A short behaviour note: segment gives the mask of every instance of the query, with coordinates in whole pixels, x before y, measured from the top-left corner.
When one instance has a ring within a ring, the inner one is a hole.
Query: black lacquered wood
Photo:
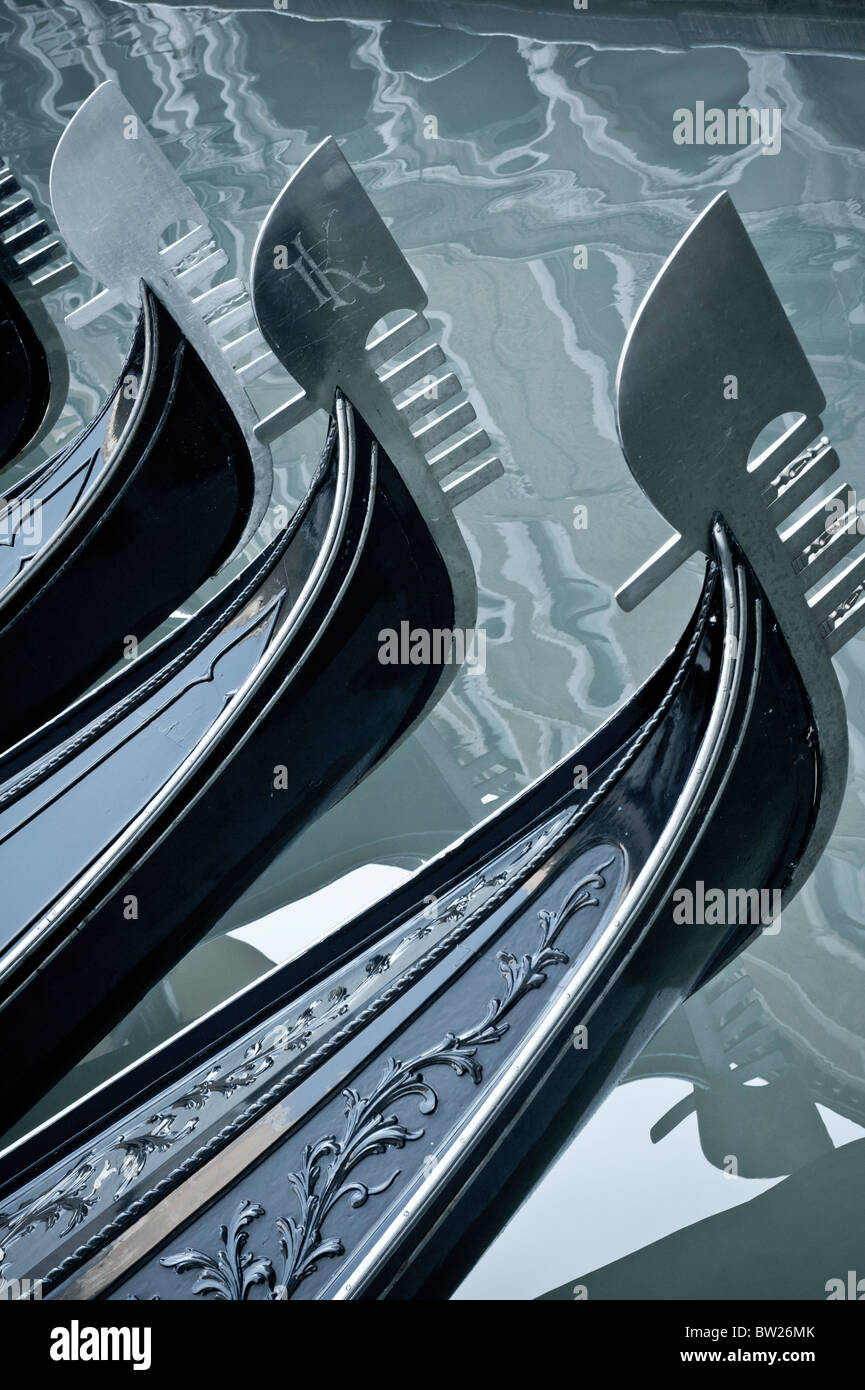
[[[379,662],[379,631],[405,620],[426,630],[452,626],[453,598],[447,570],[398,474],[359,424],[356,467],[346,496],[336,469],[335,434],[331,435],[316,481],[286,533],[179,633],[0,763],[0,858],[10,874],[3,947],[12,953],[50,909],[60,916],[4,982],[0,996],[0,1037],[12,1037],[25,1017],[44,1017],[26,1066],[8,1074],[3,1104],[23,1108],[98,1037],[207,929],[281,847],[371,768],[419,716],[440,684],[441,665],[390,667]],[[338,504],[345,529],[309,610],[289,625],[290,610],[316,566]],[[228,727],[220,724],[237,691],[249,687],[249,698]],[[110,849],[111,867],[87,884],[87,869]]]
[[[235,420],[203,366],[157,299],[143,288],[140,330],[113,399],[73,446],[18,487],[6,509],[14,529],[19,512],[28,523],[15,528],[15,544],[5,549],[0,570],[7,583],[0,594],[0,665],[17,679],[0,683],[0,746],[8,747],[61,710],[131,650],[191,594],[231,553],[243,530],[253,496],[249,450]]]
[[[262,1279],[246,1287],[240,1269],[220,1285],[222,1297],[344,1298],[446,1296],[553,1157],[619,1078],[663,1019],[760,928],[745,922],[679,925],[672,914],[676,887],[783,889],[811,834],[819,785],[809,702],[760,588],[734,545],[711,567],[697,613],[677,649],[636,697],[583,747],[402,886],[295,961],[289,961],[6,1156],[3,1172],[8,1240],[64,1175],[92,1203],[78,1228],[43,1241],[20,1235],[17,1271],[42,1274],[54,1296],[196,1298],[196,1275],[233,1257],[219,1230],[244,1231]],[[135,1179],[95,1190],[92,1180],[103,1162],[119,1166],[127,1143],[138,1153],[155,1114],[172,1143],[150,1149]],[[118,1237],[145,1213],[134,1247]],[[575,761],[587,768],[587,788],[572,786]],[[589,1046],[575,1047],[575,1030],[585,1022]],[[86,1150],[92,1174],[76,1167]],[[248,785],[244,811],[258,799]]]

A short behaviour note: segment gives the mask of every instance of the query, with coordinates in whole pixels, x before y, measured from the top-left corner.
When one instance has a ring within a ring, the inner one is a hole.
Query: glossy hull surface
[[[637,697],[578,752],[398,889],[296,962],[282,967],[5,1156],[4,1242],[11,1274],[41,1275],[53,1297],[394,1298],[447,1294],[521,1199],[556,1149],[587,1117],[673,1008],[761,928],[753,921],[682,925],[673,918],[676,889],[783,889],[808,840],[819,790],[807,699],[757,583],[721,528],[716,529],[717,552],[696,617],[677,649]],[[75,1218],[40,1234],[38,1213],[56,1209],[61,1191],[75,1202]],[[574,762],[587,767],[587,788],[573,789]],[[102,1187],[103,1164],[119,1173]]]
[[[113,399],[69,450],[31,474],[9,497],[5,514],[11,542],[0,553],[0,663],[18,676],[0,686],[0,746],[8,748],[76,698],[167,617],[228,557],[242,532],[252,497],[251,463],[243,435],[207,373],[157,299],[144,290],[142,323]]]
[[[28,1108],[48,1084],[101,1036],[203,934],[282,846],[345,792],[398,742],[456,670],[441,664],[393,666],[379,662],[380,632],[404,622],[427,631],[451,628],[454,606],[448,571],[400,477],[344,403],[338,405],[342,427],[332,430],[317,477],[287,531],[209,606],[145,658],[142,667],[117,678],[0,764],[0,857],[9,890],[0,971],[0,1038],[11,1040],[35,1015],[44,1019],[25,1062],[0,1083],[5,1115]]]
[[[0,287],[0,468],[13,461],[21,452],[39,442],[53,426],[66,399],[69,377],[66,355],[59,334],[41,299],[47,288],[57,288],[76,276],[75,268],[68,262],[45,273],[33,283],[29,276],[51,262],[62,249],[51,237],[47,223],[39,221],[16,231],[16,227],[36,211],[31,201],[24,196],[0,210]],[[5,200],[23,191],[4,161],[0,160],[0,197]]]
[[[0,280],[0,369],[3,385],[0,395],[0,467],[11,461],[36,437],[46,420],[52,395],[48,356],[36,331],[7,285]]]

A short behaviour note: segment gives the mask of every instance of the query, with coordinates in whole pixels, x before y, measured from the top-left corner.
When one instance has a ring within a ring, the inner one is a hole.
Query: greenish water
[[[459,509],[478,575],[487,660],[484,674],[464,674],[404,748],[276,861],[215,930],[49,1100],[49,1109],[66,1103],[354,912],[568,753],[636,689],[682,630],[699,583],[700,564],[692,563],[632,616],[618,611],[612,593],[667,535],[631,479],[615,441],[614,372],[628,324],[661,263],[693,218],[722,187],[731,191],[828,397],[824,420],[850,483],[865,496],[864,91],[861,59],[708,46],[683,52],[533,40],[528,5],[517,38],[374,20],[311,22],[280,11],[113,3],[6,3],[0,15],[0,147],[44,205],[51,153],[70,115],[101,80],[116,79],[206,211],[220,243],[243,274],[263,215],[289,174],[325,135],[335,134],[429,291],[432,318],[502,453],[507,476]],[[530,1298],[755,1195],[824,1152],[861,1134],[865,1103],[865,807],[865,641],[857,638],[838,657],[852,731],[849,791],[832,844],[776,936],[766,936],[650,1047],[634,1079],[620,1087],[553,1167],[462,1288],[462,1297]],[[123,360],[133,315],[120,309],[68,341],[73,382],[69,407],[47,449],[93,414]],[[766,1098],[744,1105],[708,1087],[719,1138],[713,1149],[693,1114],[654,1144],[649,1130],[696,1083],[705,1091],[707,1054],[740,1040]],[[781,109],[781,150],[675,144],[673,111],[697,104]],[[317,449],[314,424],[279,445],[276,504],[298,497]],[[78,281],[57,297],[58,318],[97,288]],[[725,1153],[744,1155],[740,1177],[724,1174]],[[262,407],[280,400],[278,384],[263,384]],[[585,529],[573,528],[576,504],[588,508]],[[784,1240],[769,1255],[784,1267]]]

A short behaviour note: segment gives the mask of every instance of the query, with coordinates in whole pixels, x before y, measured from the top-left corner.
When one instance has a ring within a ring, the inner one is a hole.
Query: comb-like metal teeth
[[[737,1076],[742,1084],[757,1079],[769,1079],[774,1075],[782,1073],[788,1066],[787,1060],[781,1051],[776,1049],[771,1052],[754,1059],[749,1063],[737,1067]]]
[[[218,337],[222,337],[232,328],[254,320],[251,303],[248,298],[243,301],[207,319],[208,324],[212,332]]]
[[[677,532],[667,540],[615,593],[616,601],[623,611],[631,612],[695,553],[693,547]]]
[[[33,215],[36,211],[35,206],[29,197],[25,196],[18,202],[0,212],[0,234],[4,233],[28,216]]]
[[[58,240],[54,240],[49,243],[16,258],[20,268],[25,275],[31,276],[49,262],[53,260],[65,250]]]
[[[821,580],[857,545],[860,535],[858,527],[859,518],[849,485],[845,484],[818,503],[802,520],[782,535],[785,547],[790,555],[794,571],[801,576],[805,587],[809,588]],[[830,512],[835,515],[829,520]]]
[[[32,201],[27,196],[0,215],[0,230],[6,231],[17,226],[2,242],[2,250],[7,256],[11,256],[16,275],[30,278],[31,288],[42,295],[75,277],[76,269],[68,260],[59,266],[52,266],[51,270],[40,276],[36,273],[65,254],[65,249],[45,220],[40,217],[23,228],[17,225],[35,211]]]
[[[179,266],[187,256],[193,254],[215,240],[208,224],[202,223],[162,249],[160,254],[167,264],[172,267]]]
[[[193,229],[163,249],[160,254],[170,268],[174,269],[182,265],[186,258],[214,240],[208,225],[204,224]],[[106,288],[66,316],[66,323],[73,328],[82,328],[102,315],[123,302],[123,296],[120,291]],[[188,288],[196,283],[193,276],[183,281]]]
[[[211,231],[206,225],[194,229],[166,247],[160,253],[168,266],[178,272],[177,277],[187,290],[193,288],[225,265],[228,259],[224,252],[217,250],[188,267],[180,269],[187,258],[214,240]],[[92,322],[106,312],[122,303],[124,298],[120,291],[107,288],[67,315],[66,320],[70,327],[81,328]],[[204,296],[199,296],[196,303]]]
[[[782,540],[793,558],[794,568],[802,568],[796,564],[796,558],[809,546],[823,536],[827,529],[829,511],[834,512],[839,519],[833,525],[832,530],[836,529],[844,513],[850,509],[852,492],[848,483],[842,483],[831,493],[822,498],[795,524],[781,533]]]
[[[444,364],[446,358],[438,343],[428,346],[405,362],[384,373],[381,379],[391,393],[395,395],[410,387],[424,377],[431,375],[434,370]]]
[[[474,409],[469,401],[464,401],[437,418],[414,435],[419,445],[427,453],[473,422],[476,417]]]
[[[490,440],[485,430],[479,428],[466,437],[431,458],[429,462],[434,476],[439,480],[453,472],[490,446]]]
[[[861,538],[858,513],[853,509],[838,527],[826,532],[809,546],[794,562],[794,568],[800,575],[806,588],[812,587],[826,577],[858,544]]]
[[[860,519],[851,490],[845,484],[809,511],[802,521],[781,536],[805,588],[810,588],[821,580],[857,547],[860,537]],[[865,625],[865,553],[861,553],[811,598],[808,607],[829,653],[833,654]],[[770,503],[770,515],[774,522],[776,514],[787,515],[799,505],[839,467],[838,457],[828,439],[824,436],[784,468],[762,495]],[[835,521],[829,522],[827,512],[831,506],[838,512],[839,505],[844,508]]]
[[[4,162],[0,160],[0,200],[18,193],[17,201],[0,209],[0,234],[7,272],[15,278],[28,278],[31,291],[42,296],[68,283],[77,276],[77,269],[66,257],[65,247],[58,239],[47,221],[39,216],[33,200],[22,190],[18,181]],[[53,265],[62,257],[62,263]]]
[[[725,984],[714,997],[709,1004],[709,1010],[718,1025],[721,1026],[734,1009],[747,1003],[753,996],[753,983],[748,975],[740,975],[729,984]]]
[[[865,591],[860,585],[835,616],[831,624],[827,624],[824,634],[827,650],[834,655],[847,641],[858,633],[865,625]]]
[[[236,297],[243,297],[246,303],[251,307],[246,287],[239,278],[232,278],[215,285],[192,300],[200,313],[211,322],[210,316],[223,306]]]
[[[431,340],[424,289],[333,139],[323,141],[289,180],[260,229],[252,259],[250,282],[252,306],[263,338],[299,389],[296,395],[255,426],[256,438],[269,443],[314,412],[332,410],[334,393],[342,391],[368,423],[381,449],[414,483],[418,505],[425,510],[433,537],[448,537],[454,558],[462,545],[444,508],[434,469],[447,474],[489,447],[488,435],[478,429],[470,439],[454,441],[453,436],[475,416],[467,406],[449,419],[437,419],[419,439],[412,424],[431,413],[440,415],[439,402],[463,390],[456,374],[440,372],[447,360],[441,344]],[[247,340],[239,340],[226,349],[235,366]],[[471,492],[493,475],[489,468],[466,485]],[[259,360],[238,369],[244,376],[266,365]],[[475,602],[468,583],[465,590],[467,604]],[[450,448],[429,458],[446,440]],[[462,605],[460,584],[454,590]]]
[[[758,1000],[752,997],[732,1017],[728,1017],[724,1024],[724,1032],[725,1040],[736,1042],[755,1025],[760,1024],[764,1017],[763,1012]]]
[[[255,328],[223,345],[223,351],[226,358],[233,366],[242,362],[252,349],[261,350],[264,346],[263,339],[258,329]]]
[[[368,363],[375,371],[394,356],[429,331],[429,325],[425,317],[419,313],[413,313],[372,341],[366,349]]]
[[[756,998],[750,977],[745,974],[710,1002],[706,1011],[711,1027],[707,1029],[700,1027],[700,1010],[691,1005],[685,1007],[701,1054],[712,1070],[725,1074],[733,1063],[736,1069],[735,1080],[740,1085],[758,1076],[768,1080],[787,1069],[788,1063],[779,1048],[777,1031],[767,1020],[763,1004]],[[701,1009],[707,1008],[705,998]]]
[[[803,415],[784,431],[785,432],[755,459],[749,470],[755,474],[758,482],[762,483],[778,475],[799,456],[809,443],[821,432],[822,426],[819,419]]]
[[[449,373],[430,382],[417,392],[408,398],[396,408],[410,426],[434,409],[438,405],[460,393],[462,384],[454,373]]]
[[[238,375],[246,386],[269,370],[278,365],[278,360],[273,352],[268,349],[258,357],[236,369]]]
[[[735,1063],[738,1068],[747,1061],[752,1060],[754,1051],[775,1043],[778,1038],[772,1026],[766,1025],[750,1032],[742,1039],[729,1048],[725,1048],[724,1055],[727,1063]],[[780,1055],[774,1048],[769,1052],[761,1052],[759,1058],[753,1059],[753,1061],[761,1067],[775,1064]]]
[[[753,469],[758,481],[767,474],[771,478],[761,489],[760,495],[774,525],[780,524],[817,490],[840,467],[837,454],[825,436],[803,452],[802,445],[822,428],[820,420],[813,417],[802,417],[755,461]],[[696,552],[679,534],[674,534],[664,544],[616,593],[616,601],[625,612],[632,611]],[[843,551],[836,551],[832,564],[842,557]],[[821,576],[816,571],[811,583],[817,582]]]
[[[503,475],[505,469],[500,459],[495,455],[456,480],[444,486],[443,491],[452,509]]]
[[[176,274],[185,291],[206,281],[226,265],[228,258],[225,252],[217,249]]]
[[[482,787],[497,791],[506,788],[512,775],[502,761],[502,754],[494,749],[487,749],[479,755],[459,764],[468,776],[473,787],[478,788]]]
[[[4,241],[4,245],[7,250],[16,256],[39,242],[50,233],[50,228],[44,220],[41,219],[31,225],[12,234]]]
[[[219,245],[207,215],[170,164],[141,120],[134,145],[125,138],[131,106],[115,84],[105,81],[82,103],[60,140],[52,165],[50,182],[52,203],[60,228],[94,279],[102,282],[103,292],[66,320],[80,326],[119,301],[134,306],[142,278],[158,296],[213,379],[247,440],[255,486],[243,531],[233,552],[238,555],[263,520],[272,491],[272,460],[263,440],[269,429],[275,433],[307,412],[306,401],[289,400],[264,423],[246,389],[277,362],[268,340],[259,333],[247,284],[225,272],[229,258]],[[388,312],[383,301],[376,301],[380,319]],[[293,378],[286,382],[286,393],[298,390]]]
[[[760,493],[765,505],[771,509],[772,520],[777,524],[788,516],[825,482],[839,468],[839,459],[825,435],[819,442],[799,455],[781,470]]]
[[[247,332],[223,344],[222,349],[227,361],[234,367],[245,386],[255,380],[277,364],[277,359],[267,346],[256,324]],[[247,296],[246,300],[223,313],[215,323],[209,325],[218,338],[225,335],[227,320],[228,325],[251,315],[251,304]]]
[[[70,261],[66,261],[57,267],[47,271],[41,275],[37,275],[30,282],[36,294],[43,295],[61,288],[78,277],[77,267]]]
[[[263,346],[263,339],[255,324],[253,308],[247,291],[242,281],[235,278],[217,284],[194,299],[194,303],[205,319],[212,334],[217,338],[222,338],[230,329],[245,323],[254,325],[257,335],[257,342]]]
[[[98,293],[89,300],[66,315],[66,323],[70,328],[77,329],[85,327],[122,302],[123,296],[118,292],[108,289]]]
[[[314,403],[302,389],[282,405],[261,420],[255,428],[256,437],[264,444],[269,444],[314,414],[316,407]]]
[[[830,652],[833,653],[861,628],[865,620],[865,552],[851,562],[841,573],[814,596],[809,606],[818,627],[818,632],[824,639]]]

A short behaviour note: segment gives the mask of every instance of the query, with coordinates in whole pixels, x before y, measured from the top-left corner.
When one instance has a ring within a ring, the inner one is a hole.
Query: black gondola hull
[[[39,433],[46,421],[52,396],[52,384],[47,353],[33,325],[22,309],[10,288],[0,279],[0,372],[3,385],[0,397],[0,467],[12,461]]]
[[[17,677],[0,685],[0,743],[6,749],[80,696],[89,685],[126,656],[228,558],[242,534],[252,502],[253,482],[249,452],[241,431],[206,370],[157,299],[144,288],[143,325],[113,399],[70,449],[16,488],[6,514],[31,513],[40,523],[34,536],[19,524],[13,545],[4,553],[0,599],[0,663]]]
[[[583,1122],[677,1003],[761,928],[754,920],[679,924],[672,895],[682,888],[782,890],[808,839],[819,791],[808,701],[760,590],[741,557],[724,557],[723,545],[694,622],[674,655],[631,703],[582,749],[411,881],[294,964],[290,963],[93,1097],[76,1114],[77,1151],[107,1158],[106,1142],[131,1143],[147,1116],[161,1115],[170,1154],[151,1146],[135,1178],[109,1206],[98,1196],[77,1225],[31,1253],[31,1267],[59,1297],[392,1298],[446,1295],[565,1139]],[[28,1190],[20,1178],[45,1163],[45,1135],[19,1149],[18,1209],[6,1225],[13,1238],[40,1199],[36,1178]],[[574,761],[588,767],[588,789],[573,790]],[[251,1262],[259,1277],[242,1277]]]
[[[401,739],[434,697],[444,676],[441,664],[384,665],[379,659],[382,631],[406,623],[423,631],[449,630],[455,613],[448,571],[398,473],[361,429],[359,462],[345,510],[345,528],[326,581],[273,662],[267,662],[268,645],[320,548],[333,512],[337,478],[326,470],[297,532],[275,567],[259,561],[260,583],[243,576],[191,626],[211,635],[203,650],[189,654],[190,634],[182,634],[155,665],[150,705],[141,699],[142,678],[119,683],[103,742],[87,740],[87,725],[73,733],[61,723],[36,760],[45,775],[34,783],[32,752],[20,759],[21,776],[8,780],[0,824],[10,881],[7,922],[18,919],[19,931],[6,936],[12,951],[42,915],[44,935],[7,974],[0,1003],[0,1038],[11,1039],[36,1015],[45,1020],[24,1063],[0,1081],[0,1101],[7,1120],[30,1104],[113,1025],[225,910],[279,850],[315,817],[342,796]],[[119,847],[108,870],[81,888],[92,860],[113,840]],[[249,685],[241,720],[219,732],[219,718],[231,707],[232,692]],[[63,890],[74,899],[60,925],[47,925],[47,914]],[[190,756],[182,786],[170,791],[171,777],[184,772],[184,753]],[[125,688],[131,708],[111,727],[112,710],[123,709]],[[123,841],[136,809],[140,809],[138,833]],[[29,871],[42,856],[47,862],[40,878]],[[158,677],[177,666],[173,681]],[[239,613],[235,590],[245,597]]]

